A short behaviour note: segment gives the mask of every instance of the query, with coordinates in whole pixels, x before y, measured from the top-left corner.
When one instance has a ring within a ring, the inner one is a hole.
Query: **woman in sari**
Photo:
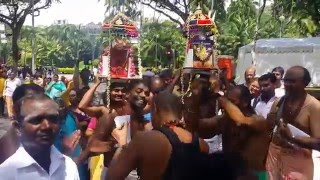
[[[53,77],[53,81],[52,81],[46,86],[45,91],[46,95],[47,95],[52,99],[54,99],[58,97],[62,97],[60,96],[62,95],[65,90],[66,92],[66,87],[64,83],[60,81],[59,82],[59,78],[57,74],[56,73]]]

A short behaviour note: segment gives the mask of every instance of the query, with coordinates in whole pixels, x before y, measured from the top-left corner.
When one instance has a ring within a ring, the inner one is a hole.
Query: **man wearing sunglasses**
[[[270,144],[266,167],[270,173],[270,179],[281,179],[285,178],[294,179],[313,179],[313,170],[312,149],[316,149],[320,147],[320,103],[317,99],[310,95],[305,91],[305,87],[310,83],[311,79],[309,71],[305,68],[301,66],[293,66],[286,73],[284,79],[285,96],[280,101],[277,105],[272,108],[270,113],[268,116],[268,120],[277,124],[273,132],[272,140]]]

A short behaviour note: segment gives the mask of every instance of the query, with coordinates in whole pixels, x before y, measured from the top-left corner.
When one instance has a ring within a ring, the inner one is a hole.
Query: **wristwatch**
[[[220,97],[224,96],[224,92],[222,91],[218,91],[220,92],[215,93],[215,97],[219,98]]]

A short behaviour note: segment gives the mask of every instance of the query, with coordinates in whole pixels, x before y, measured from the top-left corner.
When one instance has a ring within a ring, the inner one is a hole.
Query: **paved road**
[[[0,118],[0,138],[6,133],[10,126],[9,119],[4,118]]]

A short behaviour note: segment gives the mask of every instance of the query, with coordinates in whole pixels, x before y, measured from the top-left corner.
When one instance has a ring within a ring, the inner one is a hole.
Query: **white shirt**
[[[51,161],[49,172],[49,174],[28,154],[25,150],[23,146],[20,146],[17,151],[4,162],[0,166],[0,179],[3,180],[80,180],[79,175],[76,164],[68,157],[62,154],[53,146],[51,147],[51,151],[50,155]]]
[[[275,96],[278,98],[280,98],[285,95],[285,91],[283,83],[280,88],[276,88],[275,91]]]
[[[93,75],[97,75],[98,71],[98,69],[97,68],[93,68],[92,72],[93,70]]]
[[[264,117],[266,119],[268,114],[269,114],[270,111],[272,106],[275,101],[275,100],[279,99],[275,96],[273,97],[267,102],[262,101],[260,96],[259,98],[258,96],[258,102],[255,107],[255,112],[256,110],[257,115]]]
[[[12,97],[13,93],[17,87],[21,85],[21,82],[19,78],[16,78],[12,80],[11,79],[7,79],[5,82],[4,94],[2,95]]]

